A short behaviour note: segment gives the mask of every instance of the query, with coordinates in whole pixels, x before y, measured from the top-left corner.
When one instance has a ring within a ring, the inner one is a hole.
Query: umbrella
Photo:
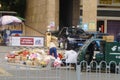
[[[22,23],[22,19],[21,21],[20,17],[7,15],[5,15],[1,17],[0,20],[0,24],[1,26],[5,25],[16,24]]]

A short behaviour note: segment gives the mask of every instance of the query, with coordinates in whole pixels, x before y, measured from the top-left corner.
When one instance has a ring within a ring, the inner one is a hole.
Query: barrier
[[[100,62],[99,65],[96,61],[92,61],[89,66],[86,61],[82,61],[79,65],[76,65],[76,71],[73,66],[69,65],[70,66],[65,65],[65,66],[54,67],[49,64],[49,66],[48,67],[32,66],[23,65],[11,63],[9,63],[3,60],[0,60],[0,80],[119,80],[120,76],[120,64],[117,64],[113,61],[112,60],[109,64],[104,61]],[[113,71],[112,73],[112,69],[113,67]]]
[[[76,71],[72,68],[74,67],[69,66],[53,67],[50,63],[47,67],[33,66],[23,65],[19,64],[9,63],[3,60],[1,60],[0,63],[0,80],[74,80],[74,79],[76,80]],[[72,79],[71,76],[71,75],[73,75]]]
[[[89,66],[86,61],[82,61],[79,66],[78,64],[76,69],[77,73],[77,80],[118,80],[120,77],[120,63],[118,64],[114,61],[112,61],[108,63],[106,61],[102,61],[98,64],[96,61],[92,61]]]

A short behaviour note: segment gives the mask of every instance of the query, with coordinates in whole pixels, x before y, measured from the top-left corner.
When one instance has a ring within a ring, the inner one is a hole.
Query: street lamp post
[[[0,2],[0,4],[0,9],[2,6]]]
[[[2,6],[0,2],[0,10]],[[0,13],[0,18],[2,15],[2,13]]]

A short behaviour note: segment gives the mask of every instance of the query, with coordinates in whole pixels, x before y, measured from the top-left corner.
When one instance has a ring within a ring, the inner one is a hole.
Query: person
[[[11,35],[11,31],[8,27],[8,29],[4,29],[2,35],[3,35],[3,39],[5,46],[8,42],[9,36]]]
[[[56,60],[57,58],[57,48],[54,42],[52,41],[54,40],[51,40],[49,46],[49,51],[50,55],[53,55],[53,53]]]
[[[62,59],[63,64],[68,66],[69,65],[71,64],[72,65],[75,67],[76,66],[78,53],[74,50],[73,50],[70,48],[69,48],[64,52],[65,54],[64,55],[64,59]]]
[[[93,59],[94,55],[94,51],[97,51],[95,50],[99,51],[99,46],[98,42],[94,41],[92,43],[88,45],[88,47],[86,51],[86,55],[84,57],[87,62],[88,62],[88,66],[90,63]]]

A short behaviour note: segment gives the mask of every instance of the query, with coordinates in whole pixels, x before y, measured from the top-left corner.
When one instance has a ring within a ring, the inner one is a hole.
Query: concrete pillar
[[[56,31],[59,24],[59,0],[47,0],[47,27],[48,25],[47,29],[48,28],[52,31]]]
[[[97,20],[97,0],[83,0],[83,25],[86,24],[84,25],[88,25],[88,31],[92,31],[95,32],[97,28],[96,24]]]
[[[72,25],[77,26],[79,23],[80,10],[80,0],[73,0],[73,9],[72,16],[73,14],[72,21]]]
[[[104,31],[106,34],[107,32],[107,19],[105,19],[104,22],[104,28],[105,26]]]
[[[45,33],[47,30],[49,25],[55,25],[51,27],[53,28],[49,27],[51,30],[56,30],[58,26],[59,22],[59,0],[27,0],[26,16],[26,23],[29,28],[28,30],[26,27],[26,34],[30,36],[31,35],[33,36],[34,33],[34,36],[39,36],[38,33],[40,33],[45,34]],[[37,33],[37,34],[35,33],[36,31]]]

